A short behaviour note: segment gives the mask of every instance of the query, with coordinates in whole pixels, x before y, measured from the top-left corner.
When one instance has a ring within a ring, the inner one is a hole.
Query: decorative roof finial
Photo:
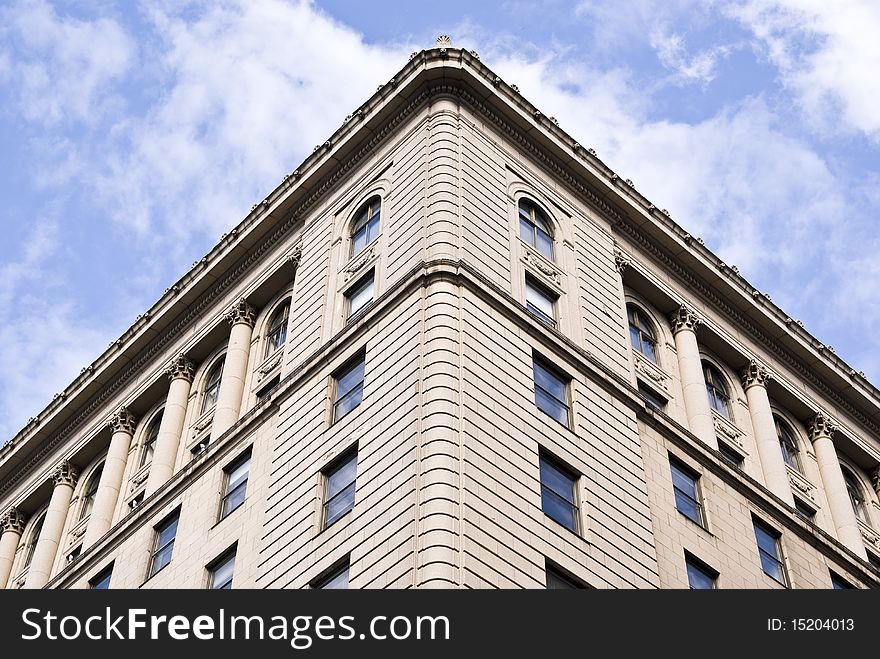
[[[451,38],[447,35],[443,34],[438,37],[436,41],[436,47],[444,49],[452,47],[452,43]]]

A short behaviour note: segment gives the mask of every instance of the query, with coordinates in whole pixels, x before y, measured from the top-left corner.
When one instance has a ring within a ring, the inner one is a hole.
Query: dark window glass
[[[270,399],[275,390],[280,386],[280,374],[275,376],[260,389],[257,393],[257,398],[260,403],[265,402]]]
[[[357,453],[352,453],[337,463],[324,473],[325,488],[324,499],[324,528],[328,527],[353,508],[355,500],[355,493],[357,462]]]
[[[629,326],[631,343],[633,348],[652,362],[657,364],[656,345],[656,339],[652,327],[644,313],[633,305],[627,305],[627,311]]]
[[[31,564],[36,546],[45,520],[45,514],[43,514],[35,523],[32,529],[26,552],[24,566],[27,567]]]
[[[880,557],[868,551],[868,560],[870,565],[876,570],[880,570]]]
[[[145,492],[141,490],[141,492],[134,497],[134,498],[129,501],[129,507],[130,511],[133,511],[139,507],[143,503]]]
[[[236,555],[235,551],[231,551],[215,562],[213,566],[209,568],[209,589],[232,589],[233,576]]]
[[[786,465],[798,472],[802,472],[799,453],[798,445],[793,432],[786,422],[781,419],[777,416],[773,416],[783,458]]]
[[[163,412],[159,412],[152,419],[146,433],[140,460],[140,468],[151,462],[154,454],[155,446],[159,431]]]
[[[855,586],[850,583],[838,575],[831,571],[832,588],[836,590],[855,589]]]
[[[285,301],[273,314],[268,325],[266,340],[266,346],[264,356],[268,356],[276,351],[284,344],[286,340],[290,306],[290,301]]]
[[[533,281],[530,277],[526,277],[526,306],[529,311],[536,316],[543,322],[550,326],[556,328],[556,324],[554,308],[556,296],[548,291],[547,289]]]
[[[222,357],[214,363],[210,370],[207,378],[202,402],[201,411],[203,413],[214,407],[216,404],[220,386],[225,357]]]
[[[847,468],[842,467],[842,470],[847,491],[851,502],[852,508],[858,520],[866,524],[868,523],[865,505],[865,500],[861,488],[858,484],[855,477]]]
[[[545,571],[546,575],[546,589],[583,589],[585,586],[552,566],[547,564]]]
[[[727,419],[731,418],[729,402],[730,398],[723,378],[717,369],[707,362],[703,362],[704,375],[710,406]]]
[[[156,533],[155,548],[152,557],[149,575],[151,577],[171,562],[173,550],[179,518],[179,512],[164,522],[155,529]]]
[[[228,467],[225,471],[225,492],[221,502],[221,519],[228,515],[244,503],[246,495],[249,473],[250,455],[246,455]]]
[[[537,407],[563,425],[569,427],[570,422],[567,390],[568,382],[554,370],[535,359],[533,366],[533,372],[535,388],[535,400]]]
[[[345,294],[348,312],[347,317],[349,321],[359,314],[368,304],[372,302],[374,295],[374,273],[372,270],[368,275],[363,278]]]
[[[717,573],[708,568],[698,561],[686,555],[686,565],[689,587],[691,589],[712,589],[716,588]]]
[[[520,201],[519,206],[520,235],[522,240],[534,248],[549,260],[553,261],[553,241],[548,220],[542,211],[533,204],[527,201]]]
[[[723,443],[719,442],[719,452],[721,457],[727,464],[736,469],[742,469],[744,457]]]
[[[354,409],[361,403],[363,395],[365,362],[364,357],[361,356],[344,366],[335,377],[335,397],[333,413],[333,420],[338,421]]]
[[[335,569],[330,573],[314,583],[312,588],[321,589],[349,589],[349,577],[350,567],[348,562],[347,562]]]
[[[576,477],[567,470],[551,459],[541,455],[539,462],[540,468],[542,509],[545,514],[570,530],[577,533],[579,528],[578,509],[576,494]]]
[[[796,514],[801,518],[810,523],[815,523],[815,510],[811,508],[797,499],[795,499],[795,506]]]
[[[664,410],[667,404],[667,400],[639,381],[638,388],[639,393],[644,400],[652,407],[660,411]]]
[[[103,589],[109,589],[112,575],[112,565],[93,577],[89,582],[90,589],[102,590]]]
[[[763,571],[769,576],[783,585],[787,585],[785,569],[783,563],[780,542],[780,535],[776,532],[758,521],[754,521],[754,528],[758,550]]]
[[[690,519],[701,526],[705,526],[703,513],[698,486],[699,475],[671,460],[670,464],[674,493],[677,510]]]
[[[376,238],[379,232],[380,226],[380,199],[377,197],[372,199],[363,206],[359,212],[353,228],[351,237],[352,243],[352,256],[356,255],[360,252]]]
[[[100,480],[104,465],[102,464],[93,471],[83,496],[83,502],[80,517],[81,520],[89,516],[93,508]]]

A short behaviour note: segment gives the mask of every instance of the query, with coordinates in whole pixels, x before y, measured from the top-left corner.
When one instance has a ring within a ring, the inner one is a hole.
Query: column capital
[[[872,486],[880,497],[880,465],[871,470],[869,475],[870,477]]]
[[[108,421],[108,425],[111,429],[113,433],[120,432],[125,432],[133,436],[136,425],[136,417],[125,406],[121,406]]]
[[[195,366],[194,362],[187,357],[183,352],[177,355],[166,369],[165,372],[171,380],[178,378],[186,379],[189,383],[194,379]]]
[[[830,418],[824,413],[819,411],[809,424],[808,430],[811,443],[821,438],[831,438],[838,428]]]
[[[242,323],[246,324],[252,327],[255,325],[256,315],[256,309],[250,305],[243,296],[236,302],[226,316],[227,319],[231,325]]]
[[[756,360],[752,359],[746,367],[742,370],[741,375],[743,386],[746,390],[753,386],[766,386],[766,383],[772,379],[772,375],[765,366]]]
[[[615,266],[618,272],[622,274],[631,264],[630,260],[621,250],[614,248],[614,254]]]
[[[683,304],[670,316],[670,323],[672,328],[673,334],[677,334],[678,332],[686,329],[691,331],[695,331],[697,327],[702,322],[694,311],[687,306]]]
[[[79,468],[68,461],[64,460],[58,465],[52,473],[51,477],[55,485],[67,485],[74,488],[79,477]]]
[[[28,518],[17,508],[11,507],[0,520],[0,534],[8,532],[16,533],[20,536],[22,535]]]

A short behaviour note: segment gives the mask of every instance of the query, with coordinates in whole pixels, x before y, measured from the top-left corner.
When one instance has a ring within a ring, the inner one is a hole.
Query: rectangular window
[[[579,519],[576,487],[577,479],[570,471],[562,466],[552,458],[542,454],[539,458],[542,509],[545,514],[576,534],[579,527]]]
[[[280,386],[280,375],[276,375],[257,391],[256,395],[259,403],[263,403],[270,399],[275,390]]]
[[[557,325],[555,318],[555,303],[557,296],[535,281],[531,277],[527,276],[525,281],[526,283],[526,306],[529,311],[536,316],[543,322],[550,326],[555,328]]]
[[[249,452],[240,458],[225,469],[225,491],[221,503],[220,519],[224,518],[244,503],[246,495],[249,472],[250,461],[251,457]]]
[[[815,517],[816,511],[805,504],[795,497],[795,506],[796,514],[802,519],[810,523],[815,523]]]
[[[586,586],[548,562],[546,563],[545,572],[546,577],[545,586],[547,590],[558,589],[584,589]]]
[[[232,587],[236,550],[232,549],[215,561],[212,565],[207,568],[209,573],[209,589],[231,589]]]
[[[535,401],[538,408],[566,427],[570,427],[570,421],[568,397],[568,379],[559,374],[556,370],[535,358],[533,365],[533,372],[535,391]]]
[[[763,571],[779,583],[787,586],[787,579],[783,562],[780,539],[780,534],[757,520],[753,520],[758,551]]]
[[[323,517],[324,519],[323,528],[327,528],[353,508],[355,500],[355,492],[357,461],[357,452],[355,451],[345,456],[324,471],[323,478],[325,484],[324,491]]]
[[[664,411],[667,404],[667,400],[639,381],[638,384],[638,392],[648,405],[659,411]]]
[[[730,466],[736,469],[741,470],[743,466],[744,457],[720,441],[719,443],[719,452],[722,459],[725,462]]]
[[[685,558],[689,589],[715,589],[718,573],[707,566],[703,563],[686,552]]]
[[[830,574],[833,589],[837,590],[856,589],[853,585],[832,571]]]
[[[349,589],[349,579],[350,565],[347,558],[345,562],[333,568],[330,572],[313,582],[312,587],[316,589]]]
[[[173,550],[179,519],[179,511],[178,511],[155,528],[156,535],[154,549],[150,565],[149,577],[152,577],[171,562]]]
[[[372,271],[363,278],[345,293],[347,312],[347,319],[350,320],[356,316],[373,300],[374,294],[374,271]]]
[[[130,500],[128,504],[130,511],[133,511],[139,507],[143,502],[145,493],[143,490],[132,499]]]
[[[706,527],[698,484],[699,475],[674,460],[670,458],[670,464],[672,476],[672,482],[677,510],[685,516],[702,527]]]
[[[333,422],[338,421],[358,406],[362,402],[363,393],[365,362],[364,355],[360,355],[341,368],[334,377],[335,393],[333,411]]]
[[[112,564],[100,572],[89,581],[89,588],[98,590],[109,589],[112,575],[112,570],[113,566]]]
[[[876,570],[880,571],[880,557],[868,551],[868,560],[870,565]]]

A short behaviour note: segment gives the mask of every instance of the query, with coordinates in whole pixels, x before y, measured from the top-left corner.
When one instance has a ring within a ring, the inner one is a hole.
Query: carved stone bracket
[[[298,268],[301,261],[302,255],[302,245],[300,244],[295,247],[288,257],[288,262],[292,264],[294,268]]]
[[[742,438],[744,433],[730,421],[719,414],[714,410],[712,410],[714,426],[718,436],[729,443],[745,454]]]
[[[633,349],[634,364],[636,372],[650,380],[650,381],[668,392],[668,386],[669,376],[656,365],[637,351]]]
[[[255,325],[256,317],[256,309],[250,305],[243,296],[237,301],[226,315],[227,320],[233,325],[240,323],[248,324],[251,328]]]
[[[184,355],[186,354],[180,353],[174,359],[165,371],[169,379],[182,378],[190,382],[194,379],[195,366],[194,362]]]
[[[694,311],[683,304],[670,316],[670,324],[672,328],[673,334],[677,334],[678,332],[686,329],[694,332],[702,322]]]
[[[260,382],[264,379],[277,368],[279,367],[282,361],[282,352],[284,351],[278,350],[274,355],[269,357],[257,370],[257,382]]]
[[[787,471],[790,484],[793,489],[811,502],[811,503],[816,504],[816,487],[801,474],[791,468],[787,468]]]
[[[831,438],[838,428],[836,424],[824,413],[819,411],[809,425],[808,429],[810,440],[813,442],[820,438]]]
[[[21,536],[24,530],[27,520],[27,518],[21,511],[14,507],[11,507],[0,520],[0,534],[9,532],[15,533]]]
[[[211,410],[210,412],[196,422],[193,427],[193,436],[197,436],[210,427],[213,421],[214,417],[214,410]]]
[[[64,460],[58,465],[52,473],[51,477],[56,486],[59,485],[67,485],[74,488],[79,477],[79,468],[68,461]]]
[[[521,260],[534,271],[557,287],[561,287],[561,281],[562,277],[561,272],[552,265],[545,259],[526,247]]]
[[[125,432],[133,436],[136,425],[136,418],[125,406],[121,406],[113,416],[109,419],[108,424],[113,433],[120,432]]]
[[[343,280],[347,282],[352,278],[359,274],[366,266],[374,260],[377,254],[375,242],[365,249],[347,264],[343,271]]]
[[[744,389],[748,389],[753,386],[766,386],[766,383],[772,379],[771,373],[760,363],[752,359],[746,367],[742,370],[741,376]]]
[[[623,252],[616,248],[614,251],[615,266],[619,273],[623,274],[624,271],[631,265],[631,261]]]
[[[877,493],[880,498],[880,466],[873,469],[870,473],[870,478],[872,486]]]

